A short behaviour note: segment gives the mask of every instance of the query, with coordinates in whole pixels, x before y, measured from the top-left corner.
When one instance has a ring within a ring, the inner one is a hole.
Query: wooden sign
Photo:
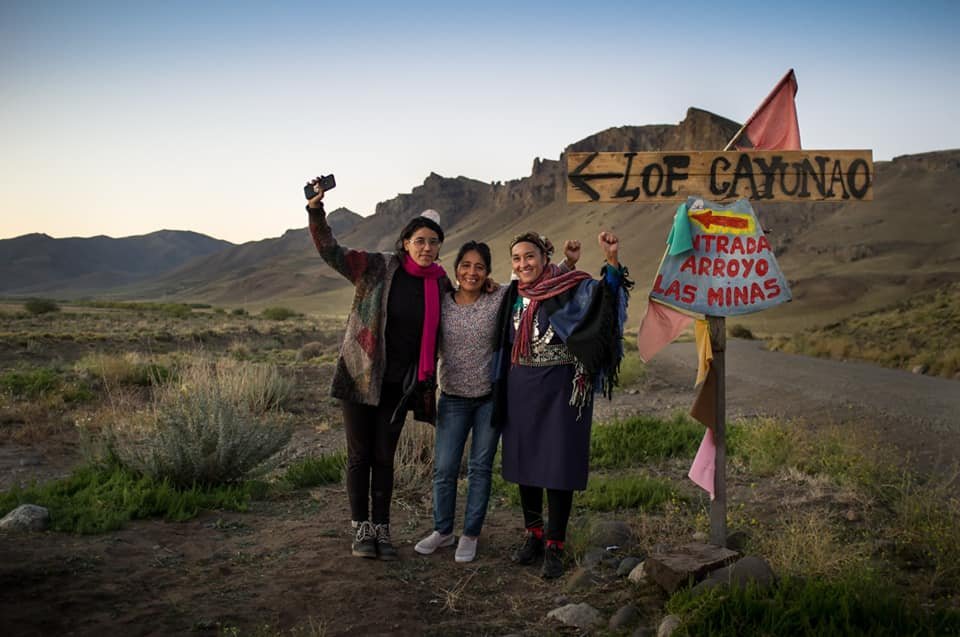
[[[690,196],[709,197],[718,200],[746,198],[752,201],[831,201],[872,200],[874,177],[871,150],[822,151],[745,151],[723,152],[701,151],[653,152],[567,152],[567,203],[654,203],[684,201]]]

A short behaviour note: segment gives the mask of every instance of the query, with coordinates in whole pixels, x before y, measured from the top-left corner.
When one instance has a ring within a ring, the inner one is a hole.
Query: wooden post
[[[726,464],[725,425],[725,353],[726,338],[724,317],[707,316],[713,357],[711,365],[716,377],[716,396],[715,400],[716,422],[713,432],[716,447],[715,470],[715,496],[711,503],[710,518],[710,540],[713,545],[726,546],[727,529],[726,524],[726,515],[727,509],[725,469]]]

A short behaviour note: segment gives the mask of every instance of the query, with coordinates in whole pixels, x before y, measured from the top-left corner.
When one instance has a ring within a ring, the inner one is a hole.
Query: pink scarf
[[[562,293],[576,286],[581,282],[591,278],[589,274],[580,270],[561,273],[559,267],[553,264],[547,264],[540,276],[534,281],[528,284],[520,283],[518,289],[519,295],[532,301],[523,314],[515,338],[510,359],[515,365],[520,359],[530,357],[532,340],[534,318],[541,301],[545,300]]]
[[[405,271],[412,276],[423,279],[424,289],[424,315],[418,371],[418,381],[423,381],[433,376],[435,369],[436,337],[440,319],[440,302],[438,285],[437,281],[446,274],[442,267],[435,263],[425,267],[418,265],[408,254],[404,254],[402,264]]]

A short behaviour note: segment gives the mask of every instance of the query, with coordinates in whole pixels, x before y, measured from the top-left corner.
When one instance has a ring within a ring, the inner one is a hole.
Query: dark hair
[[[427,228],[435,232],[438,236],[441,243],[444,241],[444,234],[442,229],[439,224],[426,217],[418,216],[413,219],[405,226],[395,244],[395,251],[397,254],[404,252],[403,242],[411,237],[418,229]]]
[[[531,231],[516,236],[511,242],[510,247],[511,251],[516,244],[523,242],[528,242],[534,244],[545,258],[548,263],[554,251],[554,246],[547,237]]]
[[[492,261],[490,248],[486,243],[474,241],[469,241],[461,246],[456,257],[454,264],[454,271],[458,268],[459,264],[466,253],[470,251],[476,251],[481,257],[485,263],[488,273],[490,273],[492,268]]]

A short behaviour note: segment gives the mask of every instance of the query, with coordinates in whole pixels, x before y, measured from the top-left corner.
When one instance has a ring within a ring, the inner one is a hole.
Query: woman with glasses
[[[429,210],[408,222],[395,243],[395,252],[385,253],[348,249],[339,245],[326,222],[322,190],[308,202],[309,231],[321,258],[355,285],[355,294],[332,384],[331,396],[341,399],[347,446],[347,488],[355,534],[351,549],[353,556],[393,561],[398,556],[390,536],[390,509],[394,478],[394,455],[408,409],[417,420],[433,423],[435,416],[435,373],[442,293],[451,286],[443,269],[436,262],[444,236],[437,212]]]
[[[526,534],[513,559],[520,564],[532,564],[542,557],[541,576],[549,579],[563,575],[563,551],[574,491],[587,488],[590,436],[594,392],[611,394],[622,355],[622,335],[626,314],[627,292],[631,284],[618,260],[619,240],[613,233],[600,232],[598,240],[606,260],[598,281],[581,271],[563,272],[550,262],[551,248],[547,239],[531,231],[515,238],[511,245],[511,261],[516,280],[510,286],[500,310],[495,375],[494,422],[502,424],[502,471],[504,479],[518,484]],[[545,490],[550,520],[545,524],[543,512]]]

